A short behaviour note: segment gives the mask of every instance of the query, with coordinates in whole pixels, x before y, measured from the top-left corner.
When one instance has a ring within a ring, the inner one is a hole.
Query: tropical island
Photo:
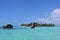
[[[31,27],[31,28],[40,27],[54,27],[56,25],[54,24],[50,23],[52,24],[42,23],[32,22],[28,24],[22,24],[19,26]],[[11,24],[6,24],[8,25],[4,25],[3,28],[4,29],[12,29],[13,27],[13,25]]]
[[[33,28],[38,27],[54,27],[56,25],[54,24],[50,23],[52,24],[43,23],[31,22],[33,23],[25,24],[21,24],[21,26],[29,27]]]

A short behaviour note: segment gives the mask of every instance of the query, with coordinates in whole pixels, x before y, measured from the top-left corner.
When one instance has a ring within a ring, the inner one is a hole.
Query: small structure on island
[[[6,24],[8,25],[2,27],[5,29],[12,29],[13,27],[14,26],[10,24]]]

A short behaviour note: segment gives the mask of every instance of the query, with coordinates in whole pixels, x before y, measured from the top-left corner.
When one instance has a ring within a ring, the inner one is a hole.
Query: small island
[[[3,29],[12,29],[13,27],[13,25],[9,24],[5,25],[7,26],[3,26]]]
[[[43,23],[45,24],[41,23],[34,22],[27,24],[21,24],[21,26],[32,27],[30,28],[41,27],[54,27],[55,25],[56,24],[51,24]]]

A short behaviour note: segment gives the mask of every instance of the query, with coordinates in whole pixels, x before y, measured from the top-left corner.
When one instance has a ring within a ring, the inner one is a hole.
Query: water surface
[[[20,28],[18,29],[19,28],[15,29],[0,29],[0,40],[60,40],[60,27],[38,27],[34,29],[28,28]]]

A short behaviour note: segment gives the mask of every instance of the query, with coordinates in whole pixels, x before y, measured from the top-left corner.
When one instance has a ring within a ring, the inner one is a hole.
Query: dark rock
[[[13,25],[9,24],[5,25],[7,26],[3,26],[4,29],[9,29],[13,28]]]
[[[3,26],[3,28],[6,28],[6,26]]]
[[[35,26],[30,27],[33,28],[35,28]]]

